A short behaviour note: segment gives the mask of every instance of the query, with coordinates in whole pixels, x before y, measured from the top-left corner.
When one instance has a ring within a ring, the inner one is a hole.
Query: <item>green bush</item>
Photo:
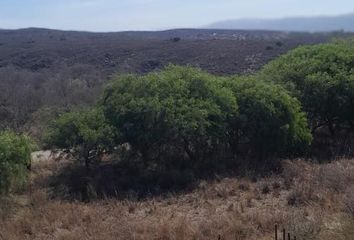
[[[310,131],[307,125],[306,115],[301,110],[300,103],[295,98],[290,96],[281,86],[265,82],[255,77],[234,77],[224,82],[233,92],[237,98],[239,107],[238,113],[232,121],[230,134],[231,138],[231,145],[234,150],[241,149],[248,154],[259,159],[264,159],[273,156],[289,156],[296,153],[301,154],[309,145],[312,139]]]
[[[31,152],[33,149],[33,145],[29,138],[25,135],[19,135],[14,133],[10,131],[0,132],[0,194],[8,193],[11,190],[15,190],[22,187],[25,183],[27,175],[27,168],[29,168],[31,163]]]
[[[290,96],[285,89],[280,86],[251,77],[242,77],[224,78],[213,76],[196,69],[183,67],[169,66],[165,70],[143,76],[128,75],[120,77],[111,83],[104,92],[101,104],[107,120],[120,132],[118,143],[128,143],[144,162],[155,163],[160,160],[158,166],[163,166],[170,163],[172,167],[183,165],[186,161],[191,164],[201,162],[198,166],[207,165],[208,161],[216,159],[220,164],[224,158],[235,158],[240,157],[240,152],[263,160],[272,156],[288,156],[303,153],[310,143],[312,138],[307,122],[306,116],[301,110],[300,104],[295,98]]]
[[[350,128],[354,131],[354,56],[354,42],[350,41],[342,41],[334,43],[300,47],[277,59],[265,66],[261,74],[263,78],[282,84],[295,96],[301,101],[304,111],[308,113],[312,129],[314,132],[320,127],[325,126],[328,128],[332,136],[343,128]]]
[[[230,90],[222,86],[222,82],[216,77],[194,68],[173,66],[168,66],[162,71],[148,74],[144,76],[128,75],[118,77],[105,89],[101,103],[105,115],[110,124],[120,132],[118,143],[128,143],[146,163],[165,161],[158,166],[165,166],[169,164],[176,166],[184,163],[193,164],[201,160],[211,159],[213,155],[225,141],[227,134],[228,124],[227,120],[237,113],[237,105],[235,97]]]
[[[84,162],[87,169],[89,168],[91,164],[99,162],[103,153],[112,147],[112,141],[114,132],[110,126],[106,122],[102,112],[100,109],[91,109],[87,110],[66,113],[61,115],[58,119],[54,121],[49,130],[46,142],[51,148],[70,149],[78,158],[78,159]]]
[[[128,159],[135,166],[145,170],[157,170],[162,173],[171,170],[182,171],[188,169],[209,170],[216,166],[226,167],[228,163],[234,164],[236,158],[249,157],[263,160],[272,157],[285,157],[302,153],[309,145],[312,139],[305,114],[301,110],[300,103],[279,85],[263,81],[256,77],[237,77],[225,78],[213,76],[198,69],[171,65],[160,71],[141,76],[133,75],[125,75],[117,77],[106,87],[99,103],[98,109],[63,114],[52,126],[48,139],[51,146],[73,150],[89,166],[94,158],[100,160],[100,155],[108,150],[116,149],[120,160]]]

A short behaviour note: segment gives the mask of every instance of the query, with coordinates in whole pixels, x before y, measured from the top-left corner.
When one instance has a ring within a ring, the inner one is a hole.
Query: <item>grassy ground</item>
[[[283,173],[262,178],[244,177],[226,178],[209,182],[201,181],[195,189],[189,192],[151,198],[144,200],[134,200],[134,198],[97,200],[87,203],[76,201],[68,201],[51,198],[50,190],[48,183],[51,176],[58,173],[66,163],[52,160],[35,162],[33,167],[30,185],[25,193],[14,194],[1,202],[0,231],[0,239],[12,240],[35,239],[75,240],[80,239],[159,239],[164,240],[203,239],[255,239],[260,240],[273,239],[274,224],[278,224],[280,228],[285,227],[299,239],[344,240],[354,239],[354,160],[342,159],[331,163],[319,165],[301,160],[283,161]]]

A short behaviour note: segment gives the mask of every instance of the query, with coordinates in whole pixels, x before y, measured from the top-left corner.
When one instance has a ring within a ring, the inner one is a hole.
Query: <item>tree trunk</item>
[[[84,146],[83,149],[83,157],[85,165],[86,173],[88,175],[90,168],[89,150],[88,150],[86,146]]]

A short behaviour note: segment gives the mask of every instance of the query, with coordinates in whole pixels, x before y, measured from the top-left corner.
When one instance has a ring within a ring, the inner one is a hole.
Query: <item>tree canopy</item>
[[[304,111],[308,113],[313,131],[322,126],[327,126],[333,135],[335,132],[335,128],[340,128],[344,126],[354,127],[354,115],[353,111],[354,107],[354,41],[338,41],[333,43],[300,47],[277,59],[265,66],[261,73],[264,78],[282,84],[295,96],[301,101]]]
[[[110,125],[107,124],[105,119],[101,110],[95,108],[92,109],[70,112],[63,114],[56,120],[55,120],[50,128],[47,138],[47,143],[49,146],[63,149],[69,149],[73,151],[76,156],[83,161],[88,169],[90,164],[95,162],[100,161],[100,156],[112,146],[112,141],[114,133]]]
[[[190,160],[199,160],[216,148],[217,143],[222,141],[227,131],[227,119],[237,113],[236,99],[230,90],[222,86],[221,82],[214,76],[193,68],[187,67],[169,66],[162,71],[148,74],[144,76],[128,75],[118,77],[105,89],[101,103],[107,120],[121,133],[119,141],[123,143],[128,143],[139,152],[144,160],[158,159],[163,156],[186,158]]]
[[[224,82],[234,93],[237,98],[239,107],[238,112],[231,125],[232,139],[234,149],[238,149],[241,146],[247,146],[248,152],[255,157],[261,159],[266,157],[279,155],[288,156],[295,153],[301,154],[310,144],[312,137],[307,125],[307,119],[305,114],[301,110],[300,102],[295,98],[290,96],[285,89],[278,85],[265,82],[254,76],[248,77],[233,77]]]
[[[196,161],[211,159],[215,156],[221,159],[230,152],[238,153],[237,149],[247,145],[248,153],[252,152],[260,158],[284,155],[304,150],[311,141],[311,134],[308,128],[306,116],[301,110],[300,102],[289,95],[285,89],[278,85],[262,81],[253,77],[239,77],[225,78],[213,76],[198,69],[187,67],[170,66],[162,71],[149,74],[144,76],[128,75],[118,77],[105,89],[101,103],[105,115],[109,123],[119,131],[119,143],[128,143],[147,161],[159,159],[186,159]]]

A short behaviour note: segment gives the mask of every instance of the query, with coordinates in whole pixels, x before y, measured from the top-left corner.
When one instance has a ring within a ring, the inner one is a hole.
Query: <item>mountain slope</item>
[[[36,72],[47,70],[52,73],[53,68],[57,70],[63,66],[71,66],[77,64],[89,65],[93,68],[108,74],[126,72],[145,73],[164,66],[170,63],[182,65],[198,66],[210,72],[220,74],[229,74],[242,73],[249,70],[254,71],[270,60],[300,45],[325,42],[332,38],[333,34],[304,34],[269,31],[204,30],[194,29],[179,29],[157,32],[127,32],[105,33],[63,31],[31,28],[19,30],[0,30],[0,68],[8,66],[14,66]]]
[[[290,31],[311,32],[325,32],[342,30],[352,32],[354,32],[354,14],[346,14],[348,15],[330,16],[308,17],[296,17],[277,19],[243,19],[229,20],[213,23],[207,26],[207,28],[218,29],[231,29],[268,30]]]
[[[32,28],[19,30],[0,30],[0,129],[7,128],[21,129],[28,126],[33,136],[38,136],[45,131],[46,117],[49,110],[54,112],[61,109],[69,109],[76,106],[88,106],[95,103],[107,78],[115,74],[126,73],[144,74],[164,67],[169,64],[187,65],[199,67],[211,73],[222,75],[238,74],[254,72],[271,60],[300,45],[322,43],[327,42],[333,37],[348,36],[353,34],[340,33],[332,34],[289,33],[270,31],[209,30],[187,29],[181,29],[158,32],[134,32],[100,33],[65,31]]]

